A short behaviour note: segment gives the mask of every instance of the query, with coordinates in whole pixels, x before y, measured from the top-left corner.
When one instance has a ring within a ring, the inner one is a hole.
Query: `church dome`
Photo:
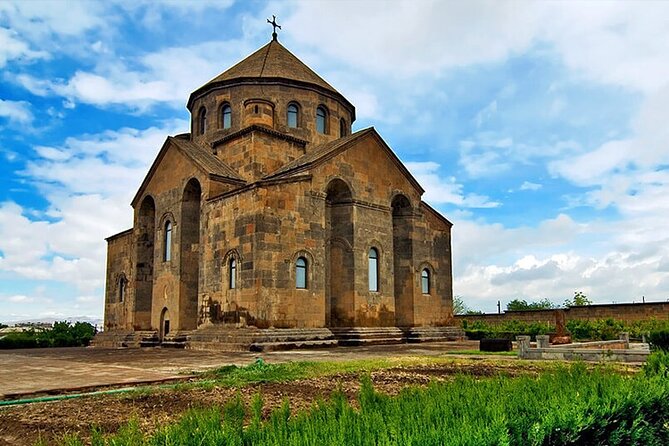
[[[187,106],[192,115],[194,139],[212,143],[227,134],[239,131],[251,125],[261,125],[312,143],[321,143],[350,133],[350,127],[355,119],[355,107],[339,92],[277,41],[273,40],[194,91],[190,96]],[[296,114],[297,118],[290,116],[294,109]]]

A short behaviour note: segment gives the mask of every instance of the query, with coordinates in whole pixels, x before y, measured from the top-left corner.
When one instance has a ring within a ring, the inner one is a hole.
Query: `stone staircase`
[[[331,331],[326,328],[259,329],[251,327],[245,328],[240,328],[211,325],[194,330],[189,337],[186,348],[198,350],[245,351],[261,352],[265,351],[298,349],[303,348],[320,348],[337,346],[337,341]]]
[[[340,327],[331,329],[340,346],[354,346],[403,343],[403,333],[399,328],[395,327]]]
[[[432,342],[449,341],[460,341],[465,339],[465,334],[462,328],[453,326],[433,327],[408,327],[402,328],[404,341],[408,343]]]
[[[175,331],[177,332],[168,333],[159,345],[164,348],[186,348],[190,336],[192,332],[190,331]]]

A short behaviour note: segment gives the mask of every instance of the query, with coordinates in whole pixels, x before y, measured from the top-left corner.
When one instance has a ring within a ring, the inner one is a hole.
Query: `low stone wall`
[[[510,321],[535,322],[547,323],[551,325],[555,325],[555,311],[564,311],[566,320],[591,320],[611,318],[628,322],[644,320],[669,320],[669,302],[654,302],[647,303],[600,304],[570,307],[563,310],[542,310],[506,311],[501,314],[465,315],[458,315],[454,318],[460,322],[464,320],[471,322],[480,321],[494,325]]]
[[[548,341],[548,336],[537,336],[537,348],[530,347],[530,336],[517,336],[519,356],[521,359],[544,360],[570,360],[593,361],[597,362],[604,361],[641,363],[646,361],[650,353],[647,344],[640,348],[630,348],[628,333],[623,333],[619,340],[569,344],[556,346],[549,346]]]

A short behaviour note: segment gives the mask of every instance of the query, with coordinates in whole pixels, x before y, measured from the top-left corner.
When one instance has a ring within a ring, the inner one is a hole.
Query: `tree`
[[[453,298],[453,315],[473,315],[484,314],[478,310],[473,310],[468,307],[464,302],[463,298],[459,295],[455,295]]]
[[[525,300],[515,299],[511,301],[507,304],[507,311],[539,310],[553,309],[557,307],[549,299],[545,298],[538,301],[533,302],[529,303]]]
[[[469,309],[464,302],[463,298],[459,295],[455,295],[453,298],[453,314],[455,315],[459,315],[466,314],[469,310]]]
[[[584,293],[580,291],[574,291],[574,299],[566,299],[564,303],[564,307],[579,306],[587,306],[592,304],[592,301],[588,299]]]

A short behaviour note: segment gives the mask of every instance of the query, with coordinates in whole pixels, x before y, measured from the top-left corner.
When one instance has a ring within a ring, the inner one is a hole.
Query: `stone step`
[[[330,339],[328,340],[310,340],[304,341],[282,342],[264,342],[251,344],[250,351],[257,352],[279,351],[284,350],[289,350],[305,348],[329,348],[338,346],[338,341],[334,339]]]
[[[284,350],[300,348],[333,347],[337,345],[337,341],[330,330],[326,328],[276,329],[239,328],[220,326],[208,326],[197,330],[192,333],[186,348],[199,350],[210,349],[229,351],[257,351]]]
[[[431,342],[456,341],[465,339],[465,332],[459,327],[448,326],[446,327],[408,327],[403,329],[405,341],[410,343]]]
[[[402,343],[402,338],[392,337],[394,338],[358,338],[342,339],[338,339],[339,346],[350,346],[373,345],[379,345],[398,344]]]
[[[341,346],[369,345],[382,344],[392,344],[401,343],[403,338],[403,334],[401,330],[396,327],[340,327],[331,329]]]

